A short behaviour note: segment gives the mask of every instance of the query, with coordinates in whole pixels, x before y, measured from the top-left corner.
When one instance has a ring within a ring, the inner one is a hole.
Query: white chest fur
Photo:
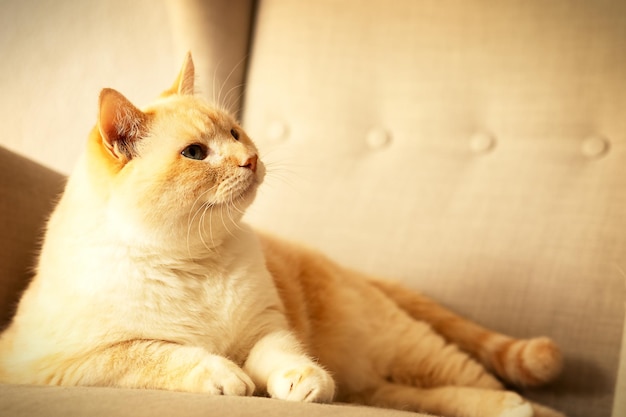
[[[134,316],[134,320],[129,330],[142,338],[167,340],[183,344],[199,345],[214,353],[229,357],[237,362],[242,360],[256,340],[277,317],[275,313],[280,302],[257,245],[254,241],[246,245],[245,252],[221,252],[204,259],[170,263],[155,260],[143,265],[144,269],[136,269],[139,276],[132,277],[135,281],[130,288],[132,295],[129,301],[135,305],[130,306],[125,316]],[[238,247],[243,243],[238,239]]]
[[[37,302],[48,310],[46,316],[57,321],[72,319],[64,327],[63,340],[73,339],[73,343],[93,344],[95,340],[105,344],[122,340],[151,339],[203,347],[210,352],[227,357],[238,363],[242,362],[258,338],[274,328],[285,326],[281,303],[268,271],[256,237],[247,226],[243,226],[216,251],[207,251],[202,258],[188,256],[185,252],[173,252],[132,248],[110,242],[92,247],[78,245],[70,249],[59,246],[42,258],[47,276],[42,276]],[[55,257],[56,250],[72,250],[75,254],[69,264],[55,265],[61,257]]]

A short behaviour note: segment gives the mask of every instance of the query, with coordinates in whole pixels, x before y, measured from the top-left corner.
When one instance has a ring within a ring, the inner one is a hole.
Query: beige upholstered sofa
[[[424,0],[198,0],[81,2],[75,1],[0,2],[0,91],[0,195],[0,320],[5,324],[30,273],[44,221],[94,121],[99,88],[114,87],[141,105],[171,83],[187,49],[194,53],[201,93],[236,111],[261,150],[271,172],[247,218],[253,224],[319,248],[345,264],[373,273],[394,277],[486,325],[517,336],[549,335],[562,345],[566,361],[564,375],[551,386],[523,392],[574,417],[626,417],[626,335],[624,331],[626,279],[626,3],[621,0],[473,0],[428,1]],[[397,412],[332,405],[291,404],[270,399],[224,398],[179,393],[91,388],[0,386],[1,416],[138,416],[285,415],[390,416]]]

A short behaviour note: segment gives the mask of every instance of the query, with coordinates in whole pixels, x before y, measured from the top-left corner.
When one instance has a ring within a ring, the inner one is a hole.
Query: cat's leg
[[[532,404],[514,392],[467,387],[447,386],[426,389],[411,387],[390,383],[383,383],[379,387],[349,396],[350,401],[372,406],[429,413],[446,417],[565,417],[565,415],[548,407]]]
[[[471,401],[479,402],[482,395],[489,404],[498,404],[499,398],[508,404],[516,403],[520,397],[515,393],[505,391],[501,383],[473,358],[453,344],[447,342],[425,323],[416,321],[402,331],[403,337],[398,339],[394,347],[393,359],[390,363],[385,379],[392,382],[388,387],[390,399],[396,394],[403,398],[402,392],[411,393],[411,386],[418,388],[414,393],[433,395],[433,399],[440,398],[440,395],[467,395],[471,411]],[[544,406],[523,400],[524,404],[530,404],[533,417],[563,417],[563,414]],[[438,412],[425,407],[422,411],[434,413]],[[467,387],[467,390],[456,391],[453,389]],[[384,388],[381,393],[388,393]],[[505,394],[503,398],[498,392]],[[457,416],[451,412],[450,416]]]
[[[427,323],[413,320],[408,317],[404,316],[388,326],[388,334],[384,335],[385,347],[377,349],[377,356],[389,358],[381,376],[391,382],[419,387],[433,387],[449,385],[455,385],[499,390],[503,389],[501,382],[494,376],[480,363],[457,346],[448,342],[431,328]]]
[[[331,402],[334,396],[335,384],[330,374],[305,354],[299,342],[291,332],[285,331],[277,331],[264,336],[253,347],[244,366],[244,370],[248,373],[259,389],[265,390],[274,398],[293,401],[320,402]]]
[[[383,281],[371,280],[370,282],[389,297],[401,308],[414,318],[428,323],[441,335],[478,359],[491,370],[505,380],[518,385],[527,386],[534,386],[546,383],[554,379],[560,372],[562,368],[562,355],[557,345],[551,339],[544,337],[525,339],[516,339],[490,330],[452,312],[427,297],[395,283]]]
[[[351,401],[377,407],[392,408],[427,413],[447,417],[534,417],[532,405],[516,393],[508,391],[456,386],[446,386],[431,388],[419,388],[390,383],[383,383],[379,387],[349,396]]]
[[[48,378],[47,384],[64,385],[81,385],[110,386],[126,388],[143,388],[206,393],[218,395],[251,395],[254,391],[254,384],[241,368],[231,361],[221,356],[211,354],[199,347],[185,346],[167,342],[151,340],[133,340],[118,343],[76,358],[61,360],[54,358],[54,369]]]

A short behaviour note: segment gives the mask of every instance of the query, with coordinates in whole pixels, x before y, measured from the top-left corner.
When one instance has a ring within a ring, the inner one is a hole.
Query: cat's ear
[[[136,154],[136,146],[137,142],[147,131],[147,123],[148,119],[147,115],[138,109],[125,97],[114,89],[106,88],[101,91],[99,99],[99,107],[98,128],[103,140],[103,144],[110,154],[117,159],[125,162],[133,158]]]
[[[195,71],[193,60],[190,51],[186,55],[183,65],[174,83],[171,88],[165,91],[162,95],[165,96],[176,94],[185,95],[194,95]]]

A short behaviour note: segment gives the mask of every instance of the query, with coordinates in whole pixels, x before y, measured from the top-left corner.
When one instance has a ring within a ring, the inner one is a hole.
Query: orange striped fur
[[[544,337],[520,340],[494,332],[453,313],[423,295],[407,289],[396,283],[377,280],[371,280],[372,284],[396,302],[397,305],[417,320],[427,322],[448,341],[457,345],[477,359],[490,370],[509,383],[522,386],[538,386],[551,381],[562,371],[562,358],[559,347],[551,340]]]
[[[11,325],[0,335],[0,383],[105,386],[175,390],[220,395],[267,395],[282,400],[323,402],[340,401],[425,412],[448,417],[558,417],[561,413],[529,402],[516,393],[505,389],[497,377],[518,385],[539,385],[554,379],[561,369],[561,356],[555,344],[547,338],[519,340],[493,332],[455,314],[416,292],[342,267],[319,253],[254,230],[240,220],[251,203],[266,171],[254,144],[233,118],[193,95],[193,63],[189,55],[174,85],[153,104],[140,110],[117,91],[106,89],[101,93],[98,123],[89,136],[87,148],[49,222],[35,278],[25,292]]]

